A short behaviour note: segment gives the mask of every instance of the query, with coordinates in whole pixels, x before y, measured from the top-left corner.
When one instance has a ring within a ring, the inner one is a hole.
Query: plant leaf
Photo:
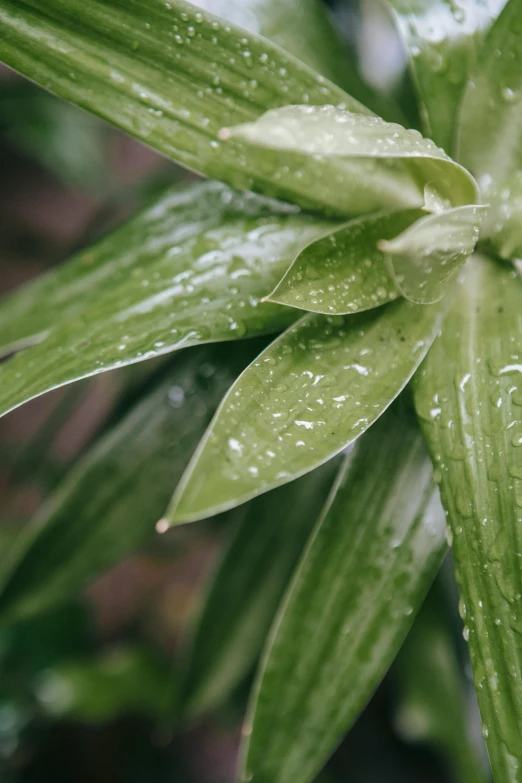
[[[0,614],[2,618],[35,614],[74,595],[96,576],[132,553],[150,535],[190,457],[222,396],[249,359],[255,354],[255,346],[244,342],[231,353],[228,346],[210,346],[184,352],[156,388],[99,441],[73,469],[49,500],[31,525],[22,531],[4,558],[0,572]]]
[[[387,270],[386,255],[377,248],[381,240],[394,237],[414,221],[425,214],[420,210],[406,210],[401,212],[381,213],[356,219],[315,241],[301,252],[268,300],[274,302],[324,314],[343,314],[372,308],[397,298],[397,289]]]
[[[376,93],[362,80],[355,59],[341,42],[334,27],[330,22],[323,3],[317,0],[237,0],[198,0],[194,4],[241,27],[265,37],[344,89],[352,96],[380,115],[397,115],[398,110],[388,99]]]
[[[449,285],[462,265],[473,252],[478,241],[483,214],[487,211],[485,207],[473,205],[432,213],[407,228],[398,236],[390,240],[384,240],[379,243],[379,248],[385,252],[390,273],[398,290],[407,298],[414,302],[427,304],[440,301],[447,291]]]
[[[217,707],[250,671],[262,647],[282,596],[301,553],[327,497],[339,464],[334,460],[305,477],[278,489],[262,498],[256,499],[238,509],[235,534],[214,576],[196,628],[184,683],[183,701],[185,713],[192,717]]]
[[[445,308],[441,306],[418,306],[402,300],[377,309],[344,317],[307,315],[271,344],[243,373],[226,396],[177,489],[167,515],[172,523],[193,521],[233,506],[306,473],[337,454],[371,425],[397,396],[420,363],[440,328]]]
[[[238,195],[217,183],[204,183],[163,197],[149,211],[61,268],[15,294],[0,306],[0,331],[4,344],[29,342],[58,319],[63,322],[49,334],[45,342],[28,349],[0,367],[0,409],[2,413],[57,386],[197,343],[233,339],[278,331],[296,319],[293,310],[269,303],[259,304],[259,299],[270,291],[305,244],[324,234],[329,222],[301,214],[292,207],[248,194]]]
[[[169,157],[205,175],[221,179],[236,187],[256,189],[310,206],[335,208],[335,199],[325,186],[312,191],[308,177],[301,178],[292,170],[275,171],[265,163],[264,157],[238,143],[226,146],[216,140],[218,128],[255,118],[266,109],[291,103],[343,104],[355,112],[370,111],[304,64],[269,41],[210,14],[183,0],[157,0],[120,2],[116,0],[45,0],[3,0],[0,9],[0,60],[56,94],[100,116]]]
[[[313,173],[315,182],[321,182],[328,178],[330,191],[338,197],[338,210],[356,214],[361,214],[385,208],[404,208],[421,207],[425,204],[424,188],[429,185],[442,201],[447,200],[452,207],[476,203],[479,195],[476,183],[468,172],[452,160],[430,140],[422,137],[418,132],[375,117],[358,114],[331,106],[287,106],[269,111],[256,121],[221,130],[220,138],[238,140],[266,150],[266,160],[271,161],[275,172],[283,163],[292,168],[301,163],[296,169],[309,176]]]
[[[401,735],[409,741],[432,745],[439,749],[453,771],[453,778],[460,783],[486,783],[487,778],[483,767],[480,763],[469,717],[467,687],[471,687],[460,670],[457,654],[453,641],[444,604],[438,591],[431,591],[399,653],[394,669],[398,699],[396,725]]]
[[[522,20],[519,0],[509,0],[487,36],[463,99],[458,136],[459,160],[477,176],[487,196],[487,189],[491,184],[501,182],[522,166]]]
[[[299,566],[271,632],[245,731],[247,739],[243,779],[266,783],[309,783],[367,702],[395,656],[439,566],[445,550],[444,517],[432,479],[432,470],[419,432],[408,420],[393,413],[385,416],[356,446],[353,457],[349,456]]]
[[[453,534],[453,547],[465,625],[486,739],[495,778],[500,781],[519,781],[522,768],[522,747],[520,743],[520,716],[522,712],[522,617],[519,612],[522,574],[522,461],[521,386],[522,286],[513,269],[476,256],[468,266],[440,338],[436,341],[415,381],[416,405],[441,482],[442,498]]]
[[[387,0],[407,49],[420,100],[426,134],[450,154],[452,153],[456,117],[463,90],[477,55],[477,49],[485,33],[499,13],[506,0],[412,0]]]
[[[490,204],[484,221],[482,233],[489,241],[495,252],[505,259],[509,260],[522,258],[522,171],[515,171],[507,179],[496,185],[491,186],[488,190],[488,200]]]

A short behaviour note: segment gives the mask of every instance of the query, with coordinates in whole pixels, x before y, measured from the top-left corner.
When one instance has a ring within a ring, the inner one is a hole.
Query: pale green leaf
[[[236,513],[236,532],[214,576],[194,634],[183,689],[183,710],[193,717],[218,706],[250,671],[260,652],[284,591],[327,497],[339,465],[336,459],[308,475],[243,506]]]
[[[309,783],[366,704],[399,649],[446,551],[444,517],[432,478],[432,469],[419,431],[406,418],[390,412],[362,438],[347,461],[305,553],[273,627],[244,732],[246,741],[243,779],[258,783]]]
[[[242,343],[231,353],[228,346],[210,346],[184,352],[153,391],[134,408],[83,457],[49,499],[32,524],[21,532],[3,559],[0,575],[0,614],[2,618],[35,614],[57,603],[67,601],[98,575],[134,552],[153,531],[184,468],[222,397],[237,375],[256,352],[256,344]]]
[[[507,783],[519,783],[522,772],[522,746],[520,742],[520,717],[522,713],[522,615],[520,611],[522,578],[522,284],[511,267],[476,256],[470,261],[440,338],[436,341],[415,381],[416,405],[441,482],[442,498],[452,530],[457,579],[462,599],[462,611],[486,739],[495,779]]]
[[[239,195],[217,183],[207,183],[168,193],[140,217],[72,261],[8,298],[0,306],[0,336],[5,345],[22,344],[40,336],[57,320],[58,325],[43,342],[28,349],[0,367],[0,412],[4,412],[42,393],[75,380],[166,353],[191,344],[237,338],[278,331],[295,320],[295,311],[273,304],[258,302],[271,291],[302,247],[325,233],[329,222],[300,214],[298,209],[251,194]]]
[[[522,171],[515,171],[505,180],[491,187],[488,191],[488,200],[490,205],[483,224],[482,235],[488,240],[495,252],[505,259],[522,259]]]
[[[256,121],[225,129],[219,134],[222,139],[240,140],[265,151],[275,170],[283,164],[307,177],[313,173],[316,183],[329,182],[330,191],[338,197],[338,210],[360,214],[384,208],[402,208],[423,207],[425,203],[424,189],[427,185],[436,192],[438,198],[454,206],[473,204],[478,201],[478,189],[473,177],[430,140],[422,137],[418,131],[404,128],[376,117],[366,116],[326,105],[322,107],[306,106],[289,106],[269,111]]]
[[[438,301],[445,295],[449,285],[462,265],[474,250],[479,238],[480,228],[485,208],[476,205],[460,207],[430,214],[404,230],[402,234],[390,240],[384,240],[379,243],[379,248],[385,252],[390,272],[397,288],[406,298],[418,303],[430,303]]]
[[[344,314],[373,308],[397,297],[397,290],[393,279],[388,273],[385,253],[378,249],[378,243],[385,239],[391,239],[425,214],[420,210],[408,210],[400,212],[375,214],[356,219],[311,244],[301,252],[272,294],[268,297],[270,301],[324,314]]]
[[[401,300],[376,309],[347,316],[307,315],[271,344],[240,377],[225,398],[199,447],[176,492],[167,516],[172,523],[193,521],[233,506],[306,473],[337,454],[371,425],[397,396],[421,362],[440,328],[446,306],[420,306]]]
[[[522,169],[522,6],[519,0],[509,0],[487,36],[463,99],[458,136],[459,160],[478,177],[482,188],[487,192],[491,184],[503,181],[517,169]]]
[[[450,154],[453,150],[456,117],[463,90],[472,67],[476,61],[478,45],[507,0],[402,0],[386,0],[395,18],[409,55],[414,78],[418,90],[425,133]]]
[[[479,749],[474,738],[468,690],[471,686],[461,669],[453,639],[446,606],[439,591],[431,591],[398,656],[394,670],[398,704],[396,716],[396,726],[400,734],[409,742],[427,744],[439,750],[448,766],[453,772],[456,783],[486,783],[485,765],[479,762]]]
[[[211,15],[182,0],[127,0],[45,0],[2,0],[0,7],[0,60],[64,98],[98,115],[171,158],[210,177],[221,179],[236,187],[256,189],[317,207],[336,207],[336,199],[325,186],[313,191],[309,177],[300,178],[294,170],[274,170],[265,156],[236,143],[226,146],[217,141],[218,128],[256,118],[263,110],[291,103],[342,104],[354,111],[369,111],[339,88],[266,39]]]

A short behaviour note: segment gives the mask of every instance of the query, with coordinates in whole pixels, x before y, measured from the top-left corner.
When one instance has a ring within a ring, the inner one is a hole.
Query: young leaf
[[[463,614],[485,735],[495,778],[500,781],[519,781],[522,769],[522,746],[520,742],[520,716],[522,712],[522,617],[520,610],[522,575],[522,433],[520,407],[522,403],[522,285],[513,269],[478,256],[469,264],[440,338],[436,341],[415,381],[416,405],[441,482],[442,498],[453,534],[453,546]]]
[[[191,453],[197,444],[223,394],[255,352],[255,347],[245,342],[231,352],[227,346],[209,347],[185,352],[157,387],[96,444],[71,472],[30,526],[21,533],[4,559],[0,573],[0,614],[3,618],[37,613],[56,603],[66,601],[100,573],[131,554],[152,532]]]
[[[385,252],[390,272],[397,288],[404,296],[414,302],[427,304],[440,301],[460,268],[474,250],[478,240],[482,218],[487,208],[474,205],[436,212],[419,220],[393,239],[380,241],[379,248]]]
[[[519,0],[509,0],[488,34],[483,46],[463,99],[458,136],[459,159],[478,177],[484,189],[507,178],[516,169],[522,169],[522,8]]]
[[[211,15],[182,0],[121,1],[117,0],[30,0],[3,0],[0,9],[0,60],[56,94],[100,116],[169,157],[208,176],[221,179],[236,187],[256,189],[310,205],[335,208],[335,200],[325,186],[319,192],[311,189],[309,179],[290,169],[281,169],[274,178],[274,171],[266,166],[263,155],[247,149],[240,143],[224,146],[216,140],[219,128],[253,119],[267,109],[291,103],[342,104],[356,112],[370,111],[303,63],[260,36]]]
[[[476,203],[479,195],[477,185],[472,176],[430,140],[422,137],[418,131],[406,129],[399,125],[387,122],[377,117],[366,116],[326,105],[321,107],[309,106],[289,106],[269,111],[256,121],[225,129],[219,134],[222,139],[239,140],[266,151],[266,162],[271,161],[275,172],[282,164],[296,166],[309,177],[313,173],[317,183],[327,179],[330,189],[338,197],[338,208],[356,214],[375,211],[382,208],[408,208],[425,206],[424,188],[429,185],[441,201],[447,200],[451,206],[462,206]]]
[[[237,530],[215,574],[195,632],[183,689],[183,710],[191,717],[215,708],[250,671],[262,647],[282,596],[301,553],[327,497],[340,464],[334,459],[308,476],[275,490],[263,498],[256,499],[237,510]]]
[[[396,655],[446,551],[444,517],[432,479],[432,471],[419,431],[406,418],[390,413],[363,437],[347,461],[304,555],[275,622],[259,674],[253,704],[244,730],[247,737],[243,779],[259,783],[309,783],[367,702]]]
[[[420,210],[406,210],[401,212],[375,214],[356,219],[315,241],[302,251],[268,299],[270,301],[324,314],[344,314],[372,308],[397,298],[397,290],[394,282],[387,270],[386,255],[378,249],[378,243],[387,238],[391,239],[425,214]]]
[[[394,670],[398,700],[396,723],[400,734],[409,741],[432,745],[440,751],[458,783],[487,783],[484,765],[479,764],[479,756],[472,730],[467,689],[472,687],[464,677],[458,659],[447,617],[446,607],[437,591],[432,591],[422,608],[398,656]]]
[[[455,121],[462,93],[470,71],[476,60],[477,49],[485,33],[507,0],[451,0],[387,0],[406,46],[420,99],[426,134],[451,155],[454,139]]]
[[[269,346],[240,377],[225,398],[176,491],[167,515],[172,523],[192,521],[234,506],[310,471],[338,453],[371,425],[397,396],[421,362],[440,328],[446,307],[438,305],[418,306],[402,300],[380,308],[344,317],[307,315]]]
[[[77,258],[4,301],[0,308],[0,334],[6,344],[31,340],[58,319],[58,325],[43,342],[18,355],[0,367],[0,413],[4,412],[57,386],[196,343],[233,339],[278,331],[296,319],[293,310],[258,300],[268,294],[305,244],[324,234],[329,222],[300,214],[295,208],[249,194],[238,195],[217,183],[207,183],[162,197],[149,211]]]

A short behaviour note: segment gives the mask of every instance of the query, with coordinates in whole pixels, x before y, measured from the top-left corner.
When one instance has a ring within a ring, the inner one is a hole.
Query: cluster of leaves
[[[492,769],[498,783],[522,781],[521,509],[522,505],[522,289],[516,274],[522,250],[522,4],[520,0],[388,1],[410,56],[424,134],[396,123],[397,111],[370,93],[341,51],[316,0],[187,3],[180,0],[0,0],[0,56],[8,65],[59,95],[110,122],[180,163],[216,180],[165,193],[145,212],[93,248],[5,300],[0,310],[0,338],[4,352],[19,351],[0,368],[2,413],[57,386],[189,346],[280,333],[272,343],[197,348],[183,354],[157,386],[79,465],[10,552],[0,571],[0,611],[3,617],[29,615],[60,600],[137,546],[160,515],[159,530],[236,508],[238,530],[201,615],[180,707],[190,717],[210,708],[248,671],[271,624],[247,719],[241,775],[260,783],[310,782],[371,695],[402,644],[446,551],[444,506],[451,534],[465,628]],[[147,504],[143,488],[152,481],[160,487]],[[218,614],[230,594],[228,603],[226,624]],[[440,720],[435,729],[448,741]]]

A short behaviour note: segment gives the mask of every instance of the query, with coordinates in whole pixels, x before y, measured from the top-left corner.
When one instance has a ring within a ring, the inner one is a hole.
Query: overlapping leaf
[[[269,303],[259,304],[259,299],[269,293],[305,244],[322,235],[330,223],[300,213],[295,208],[249,194],[238,195],[217,183],[207,183],[163,196],[149,211],[71,262],[14,295],[0,306],[0,335],[5,346],[30,341],[56,321],[63,321],[43,342],[14,357],[0,368],[0,409],[2,413],[48,390],[77,379],[159,355],[190,344],[233,339],[277,331],[295,320],[295,311]]]
[[[349,457],[309,544],[273,628],[258,679],[257,691],[245,729],[244,779],[265,783],[310,783],[374,691],[399,648],[445,553],[444,517],[432,479],[431,467],[420,434],[405,418],[387,414],[356,446],[354,456]]]
[[[472,67],[476,63],[477,50],[485,32],[499,13],[506,0],[412,0],[386,0],[395,17],[409,54],[415,81],[418,89],[426,134],[451,154],[453,146],[455,130],[455,121],[462,93]]]
[[[522,712],[522,616],[521,612],[522,572],[522,285],[512,268],[475,256],[469,265],[442,333],[415,379],[416,405],[441,481],[442,498],[451,525],[457,577],[462,599],[462,610],[486,739],[494,774],[499,781],[519,782],[522,771],[522,747],[520,743],[520,716]]]
[[[249,672],[259,654],[283,593],[331,488],[339,463],[334,460],[305,477],[276,490],[265,497],[251,501],[236,512],[237,530],[215,574],[195,632],[183,689],[183,710],[192,717],[217,706]]]
[[[398,293],[393,278],[387,271],[386,256],[378,247],[378,243],[387,238],[394,238],[413,222],[425,214],[419,209],[390,213],[381,213],[356,219],[314,242],[302,251],[269,298],[270,301],[325,314],[344,314],[372,308],[396,298]]]
[[[175,523],[195,520],[239,504],[250,498],[308,472],[336,454],[368,428],[398,395],[422,360],[439,330],[445,309],[442,305],[418,306],[402,300],[377,309],[344,317],[305,316],[266,349],[241,376],[228,393],[179,486],[167,516]]]
[[[291,103],[342,104],[354,111],[369,111],[342,90],[268,40],[211,15],[182,0],[150,0],[146,3],[132,0],[124,4],[116,0],[46,0],[3,0],[0,9],[0,60],[64,98],[100,116],[173,159],[208,176],[224,180],[236,187],[248,187],[318,207],[336,207],[336,198],[325,186],[312,189],[310,176],[282,166],[275,173],[263,156],[237,143],[225,147],[215,138],[220,127],[253,119],[266,109]]]
[[[132,553],[153,531],[178,480],[223,394],[256,351],[256,344],[242,343],[232,353],[227,346],[206,347],[185,352],[154,391],[141,402],[82,459],[48,501],[31,526],[21,533],[4,559],[0,573],[0,617],[32,615],[56,603],[67,601],[96,576]]]
[[[459,158],[480,180],[482,187],[487,191],[491,184],[498,184],[512,174],[515,169],[522,169],[522,8],[519,0],[509,0],[488,34],[464,96],[458,133],[459,145]]]

